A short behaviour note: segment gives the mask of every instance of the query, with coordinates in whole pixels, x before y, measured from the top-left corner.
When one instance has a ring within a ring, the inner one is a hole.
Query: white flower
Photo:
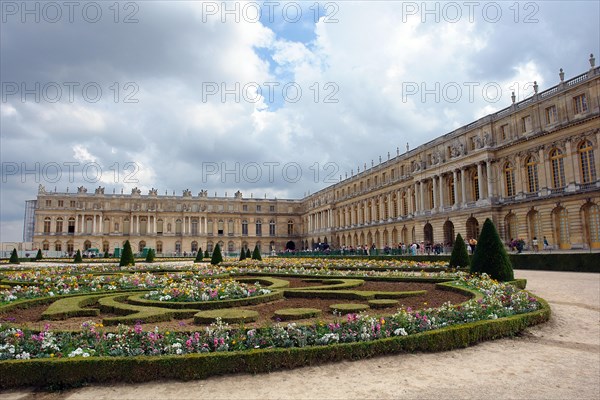
[[[399,328],[395,330],[394,333],[397,336],[406,336],[408,335],[404,328]]]

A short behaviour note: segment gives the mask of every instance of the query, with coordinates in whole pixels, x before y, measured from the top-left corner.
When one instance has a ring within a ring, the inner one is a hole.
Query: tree
[[[119,266],[126,266],[131,265],[131,266],[135,265],[135,261],[134,257],[129,240],[127,240],[124,245],[122,254],[121,255]]]
[[[155,258],[155,254],[154,249],[152,249],[150,248],[147,253],[146,257],[145,262],[149,263],[153,263]]]
[[[246,259],[246,253],[245,249],[242,248],[240,254],[239,262],[240,261],[241,261],[245,259]]]
[[[476,247],[475,252],[472,258],[470,269],[471,273],[486,273],[492,278],[501,281],[509,281],[514,279],[514,273],[510,259],[492,221],[488,218],[483,225]]]
[[[35,258],[37,260],[41,260],[43,259],[43,255],[41,249],[38,249],[38,251]]]
[[[209,249],[205,250],[204,254],[204,258],[208,258],[212,256],[210,255],[208,250]]]
[[[255,245],[255,247],[251,257],[252,259],[261,261],[262,259],[258,245]]]
[[[195,259],[194,262],[197,263],[201,262],[203,258],[203,252],[201,248],[199,248]]]
[[[9,262],[11,264],[20,264],[18,254],[16,248],[13,248],[13,250],[11,253],[10,259]]]
[[[222,254],[221,255],[220,245],[217,243],[213,251],[213,253],[211,259],[211,263],[212,265],[216,265],[223,261]]]
[[[75,263],[79,263],[83,262],[83,261],[80,249],[79,251],[78,249],[77,251],[73,261]]]
[[[251,259],[252,257],[252,255],[248,247],[246,250],[246,257],[247,259]]]
[[[106,251],[104,253],[104,258],[109,258],[109,253],[110,252]]]
[[[469,257],[465,243],[460,233],[458,233],[452,251],[450,260],[449,265],[450,268],[468,267],[470,263]]]

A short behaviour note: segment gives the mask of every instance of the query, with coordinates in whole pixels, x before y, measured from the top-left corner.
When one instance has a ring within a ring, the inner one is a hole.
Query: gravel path
[[[345,362],[258,375],[236,375],[191,382],[157,382],[133,385],[95,385],[60,393],[37,392],[30,390],[13,391],[0,393],[2,399],[151,399],[320,399],[393,399],[428,399],[600,399],[600,274],[517,270],[516,277],[528,279],[528,289],[549,301],[553,314],[550,322],[529,329],[519,337],[487,342],[469,348],[440,353],[394,355],[352,362]]]

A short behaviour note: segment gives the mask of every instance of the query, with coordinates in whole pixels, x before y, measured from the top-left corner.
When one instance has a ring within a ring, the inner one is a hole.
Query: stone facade
[[[135,251],[149,246],[164,254],[192,253],[199,247],[210,250],[218,241],[226,253],[238,253],[240,249],[258,244],[264,252],[292,247],[308,249],[322,242],[335,247],[373,245],[379,248],[414,242],[452,244],[457,233],[468,239],[477,237],[480,226],[486,218],[492,218],[505,241],[521,238],[531,247],[535,236],[541,249],[544,236],[554,249],[600,248],[600,182],[599,178],[600,152],[600,68],[595,68],[592,56],[589,71],[565,82],[561,69],[559,84],[540,93],[534,84],[534,95],[509,107],[480,119],[403,154],[397,148],[395,156],[363,168],[352,176],[300,200],[247,199],[239,192],[232,197],[209,197],[204,190],[196,196],[186,189],[181,196],[159,195],[154,188],[144,195],[135,188],[130,195],[106,194],[101,186],[92,194],[82,187],[75,193],[51,193],[40,187],[35,211],[34,246],[49,250],[68,251],[90,248],[111,252],[129,238]]]

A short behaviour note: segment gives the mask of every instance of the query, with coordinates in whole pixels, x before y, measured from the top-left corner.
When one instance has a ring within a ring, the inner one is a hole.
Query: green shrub
[[[258,245],[255,245],[255,247],[251,257],[252,259],[262,261],[262,259]]]
[[[223,261],[222,254],[221,255],[220,245],[217,243],[213,251],[213,253],[211,259],[211,264],[213,265],[217,265],[221,262]]]
[[[194,261],[194,263],[198,263],[202,261],[203,259],[203,252],[201,248],[199,248],[197,252],[196,257]]]
[[[9,263],[12,264],[20,264],[18,254],[15,247],[13,250],[10,257]]]
[[[121,256],[119,266],[127,266],[131,265],[131,266],[135,265],[135,262],[133,254],[129,240],[127,240],[124,245],[123,250],[123,252]]]
[[[333,311],[337,311],[343,313],[351,313],[363,311],[369,309],[369,305],[363,304],[344,303],[340,303],[338,304],[333,304],[329,306],[329,309]]]
[[[246,250],[246,257],[247,259],[251,259],[252,257],[251,253],[248,247]]]
[[[514,279],[514,275],[512,265],[509,257],[494,225],[492,221],[488,218],[484,223],[476,247],[475,253],[472,258],[470,269],[472,273],[486,273],[492,278],[501,281],[509,281]]]
[[[208,250],[209,249],[205,250],[204,254],[204,258],[208,258],[211,257],[208,251]]]
[[[76,254],[73,261],[75,263],[79,263],[83,262],[82,256],[80,250],[77,250]]]
[[[312,318],[321,315],[322,311],[320,309],[310,308],[287,308],[285,309],[279,309],[274,312],[274,317],[275,317],[282,321],[295,320],[308,318]]]
[[[106,251],[105,250],[103,258],[104,257],[105,258],[109,258],[109,253],[110,252]]]
[[[465,243],[460,233],[459,233],[456,238],[452,251],[449,264],[449,268],[457,268],[461,267],[465,268],[469,266],[470,262],[468,253],[466,247]]]
[[[240,254],[239,261],[245,260],[246,258],[246,253],[244,249],[242,247]]]
[[[369,300],[368,303],[371,308],[386,308],[396,306],[400,303],[399,302],[398,300],[390,299],[375,299],[373,300]]]
[[[149,249],[146,256],[145,262],[149,263],[153,263],[155,258],[155,254],[153,249]]]
[[[41,260],[43,259],[43,255],[41,249],[38,249],[38,251],[35,258],[37,260]]]

